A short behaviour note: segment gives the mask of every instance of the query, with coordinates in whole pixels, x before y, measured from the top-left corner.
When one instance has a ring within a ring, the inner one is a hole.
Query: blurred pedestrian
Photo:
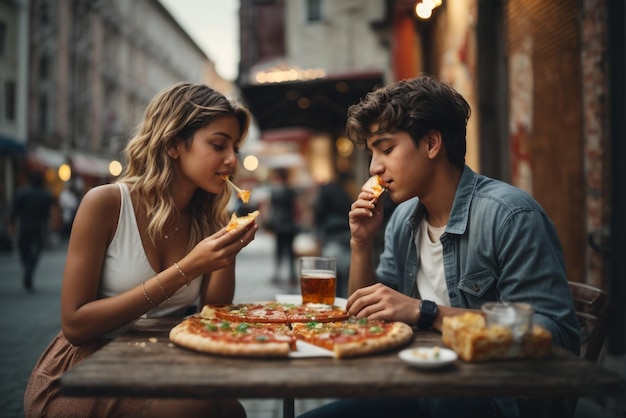
[[[296,190],[290,186],[288,180],[288,170],[284,168],[279,168],[274,173],[274,183],[271,189],[269,212],[268,229],[275,234],[275,252],[274,257],[275,273],[272,281],[276,283],[280,282],[280,273],[283,262],[287,263],[289,277],[288,280],[290,285],[294,286],[298,283],[296,274],[295,255],[293,245],[298,229],[296,218]]]
[[[245,410],[236,399],[67,398],[61,393],[60,378],[68,369],[83,360],[122,332],[139,317],[182,317],[196,310],[196,304],[231,303],[235,289],[235,256],[253,240],[257,229],[256,223],[227,232],[224,227],[230,218],[226,209],[231,193],[224,180],[236,170],[237,151],[246,135],[252,117],[246,109],[230,102],[221,94],[202,84],[178,83],[162,91],[149,103],[143,120],[125,150],[128,163],[125,173],[116,184],[107,184],[90,189],[81,201],[70,237],[62,289],[61,312],[62,331],[55,337],[37,363],[25,391],[24,406],[26,418],[45,416],[98,416],[245,417]]]
[[[9,220],[11,235],[15,235],[17,230],[17,245],[19,256],[23,271],[23,284],[26,289],[32,290],[34,273],[41,254],[46,244],[50,212],[54,199],[51,193],[45,189],[42,173],[32,171],[29,175],[29,184],[17,190],[11,209]]]
[[[335,257],[337,261],[337,284],[336,297],[347,297],[348,281],[350,261],[350,231],[348,214],[351,208],[352,200],[341,183],[336,180],[320,185],[314,204],[314,219],[317,238],[320,243],[322,256]]]
[[[66,183],[64,188],[60,193],[58,202],[61,212],[61,234],[64,239],[69,239],[70,234],[73,223],[80,201],[80,191],[78,190],[77,181],[71,180]]]

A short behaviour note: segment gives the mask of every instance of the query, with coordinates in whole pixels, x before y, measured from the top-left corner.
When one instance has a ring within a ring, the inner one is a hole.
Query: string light
[[[442,5],[442,0],[422,0],[417,2],[415,6],[415,12],[418,17],[425,20],[431,17],[434,9]]]

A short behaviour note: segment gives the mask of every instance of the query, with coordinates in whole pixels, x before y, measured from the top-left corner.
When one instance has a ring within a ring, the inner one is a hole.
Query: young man
[[[578,324],[568,287],[561,247],[554,226],[540,205],[526,193],[505,183],[479,175],[465,165],[466,127],[471,109],[463,97],[447,85],[429,76],[399,82],[372,92],[360,103],[351,107],[348,114],[347,135],[356,143],[364,144],[371,155],[370,173],[382,177],[392,200],[398,204],[385,230],[385,248],[375,271],[370,254],[383,216],[380,205],[372,201],[372,195],[364,188],[350,210],[351,248],[348,311],[358,317],[404,322],[422,329],[441,329],[443,317],[481,308],[486,301],[528,302],[535,310],[533,321],[551,332],[555,344],[576,353],[579,348]],[[429,399],[401,400],[385,399],[341,402],[312,412],[310,416],[373,416],[394,406],[399,410],[392,416],[446,417],[471,416],[523,416],[531,413],[533,401],[500,398],[496,399]]]

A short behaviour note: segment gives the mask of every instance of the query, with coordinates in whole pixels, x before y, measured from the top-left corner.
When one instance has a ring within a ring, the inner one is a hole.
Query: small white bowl
[[[402,350],[399,354],[400,359],[412,366],[425,369],[431,369],[443,367],[457,360],[457,353],[449,349],[438,347],[419,347]]]

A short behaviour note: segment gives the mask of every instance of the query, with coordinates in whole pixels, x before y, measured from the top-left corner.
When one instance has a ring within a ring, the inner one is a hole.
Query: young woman
[[[245,417],[243,407],[235,400],[215,400],[66,398],[60,392],[59,379],[66,370],[94,352],[140,317],[183,316],[195,307],[208,303],[231,303],[235,287],[235,256],[255,237],[257,223],[228,232],[223,228],[228,221],[226,206],[231,194],[223,178],[236,170],[238,149],[247,133],[251,118],[248,110],[230,102],[221,94],[204,85],[179,83],[164,90],[152,100],[136,133],[126,146],[127,168],[118,183],[95,187],[84,196],[76,216],[71,234],[63,280],[61,304],[62,331],[53,340],[36,365],[25,392],[25,417],[56,416],[72,417],[103,416],[164,416]]]

